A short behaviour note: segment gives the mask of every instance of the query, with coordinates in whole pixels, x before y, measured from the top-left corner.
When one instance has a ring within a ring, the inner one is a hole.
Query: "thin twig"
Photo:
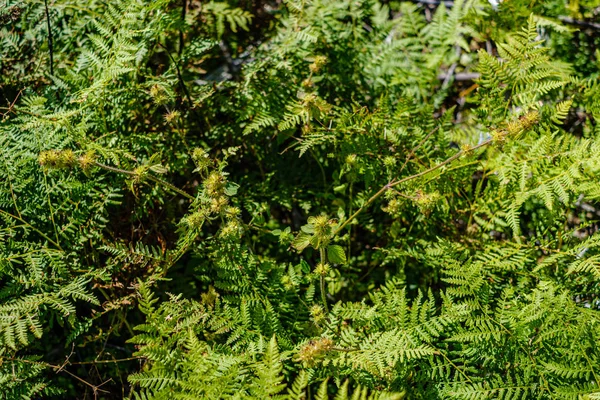
[[[462,150],[440,163],[419,173],[400,179],[394,180],[385,185],[380,189],[362,206],[341,225],[333,232],[332,237],[335,237],[340,232],[363,211],[373,203],[378,198],[385,193],[388,189],[411,180],[416,179],[436,170],[450,163],[464,155],[465,152]],[[474,151],[491,143],[492,139],[491,138],[473,147],[468,151]]]
[[[563,16],[559,16],[558,18],[559,20],[568,24],[580,26],[587,27],[587,28],[600,29],[600,23],[597,23],[579,20],[574,19],[570,17]]]
[[[22,218],[14,215],[1,209],[0,208],[0,212],[21,222],[36,232],[62,251],[62,249],[60,245],[45,234],[41,231],[30,224]]]
[[[170,183],[150,174],[147,174],[146,177],[151,180],[162,185],[171,190],[193,201],[195,197],[180,189]],[[114,167],[104,164],[97,162],[93,162],[96,166],[110,171],[128,175],[131,176],[135,176],[139,175],[135,172]]]
[[[189,103],[189,106],[192,110],[194,107],[194,105],[189,92],[186,85],[184,81],[178,64],[172,56],[168,49],[159,42],[157,42],[158,46],[164,49],[166,52],[169,58],[175,67],[179,83]]]
[[[326,296],[325,282],[325,278],[323,274],[321,274],[320,279],[320,288],[322,300],[324,308],[326,314],[329,314],[329,311]],[[322,246],[322,248],[320,248],[320,254],[321,264],[325,265],[325,250]]]
[[[105,360],[90,361],[76,362],[69,362],[70,365],[89,365],[89,364],[93,365],[97,364],[114,363],[130,361],[145,359],[144,357],[130,357],[128,358],[119,359]]]
[[[47,22],[48,36],[49,54],[50,58],[50,74],[54,76],[53,67],[53,39],[52,35],[50,18],[48,4],[47,5],[47,0],[44,0],[46,18]]]
[[[184,41],[183,26],[185,26],[186,13],[187,9],[187,0],[183,0],[181,16],[182,27],[179,32],[179,47],[178,52],[179,56],[181,56],[184,46]]]
[[[414,156],[416,151],[440,128],[439,124],[438,126],[428,133],[417,145],[410,152],[407,156],[405,161],[398,173],[401,173],[404,169],[409,161]]]
[[[479,73],[471,72],[461,72],[453,75],[454,79],[454,81],[471,81],[477,79],[479,79],[481,75]],[[440,73],[437,78],[440,80],[445,81],[451,77],[453,72],[447,71],[449,72]]]

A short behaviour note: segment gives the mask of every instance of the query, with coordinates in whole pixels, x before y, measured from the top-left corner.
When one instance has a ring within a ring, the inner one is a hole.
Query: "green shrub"
[[[599,234],[600,164],[599,1],[504,1],[495,6],[483,0],[444,2],[381,2],[374,0],[209,1],[60,1],[8,2],[0,12],[0,153],[0,388],[1,398],[288,399],[425,399],[600,398],[600,238]]]

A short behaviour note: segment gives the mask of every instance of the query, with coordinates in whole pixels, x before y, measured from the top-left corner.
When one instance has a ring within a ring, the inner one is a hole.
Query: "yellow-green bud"
[[[327,276],[329,273],[330,269],[330,265],[326,263],[321,263],[317,264],[314,271],[317,275],[322,276]]]
[[[166,115],[165,113],[165,118],[166,122],[170,123],[180,117],[180,112],[176,110],[169,112]]]
[[[224,210],[228,203],[228,199],[226,197],[222,196],[221,197],[213,198],[211,201],[210,208],[211,212],[216,213],[220,213]]]
[[[225,184],[225,180],[222,174],[216,171],[212,171],[206,179],[203,184],[205,189],[208,196],[213,197],[222,196]]]
[[[311,306],[309,311],[312,318],[314,322],[318,323],[322,322],[325,318],[325,315],[323,307],[319,305],[315,304],[315,305]]]
[[[81,168],[85,171],[89,170],[93,165],[96,159],[96,155],[95,154],[91,149],[84,154],[79,157],[77,161],[78,161],[80,168]]]
[[[311,340],[305,345],[301,348],[298,354],[298,360],[308,365],[314,365],[315,362],[333,348],[333,340],[326,338],[321,338],[317,340]]]
[[[198,228],[201,227],[205,220],[205,216],[203,212],[199,211],[197,211],[185,217],[184,222],[190,227]]]
[[[316,73],[320,71],[323,66],[327,63],[327,59],[325,56],[319,55],[321,56],[316,56],[312,64],[310,64],[309,69],[312,73]]]
[[[240,224],[236,221],[230,221],[221,229],[220,236],[225,239],[234,239],[238,238],[241,234],[241,228]]]

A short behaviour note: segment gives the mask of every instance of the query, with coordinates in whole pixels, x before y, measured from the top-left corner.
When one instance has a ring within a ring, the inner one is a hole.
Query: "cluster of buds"
[[[243,229],[241,225],[237,219],[231,219],[226,223],[224,227],[222,227],[220,233],[220,237],[224,239],[235,239],[239,238],[242,234]]]
[[[226,220],[226,222],[219,232],[219,236],[224,239],[231,240],[239,238],[243,232],[243,228],[240,220],[241,210],[237,207],[229,205],[229,201],[225,190],[227,182],[223,173],[219,171],[212,171],[204,181],[203,184],[204,192],[207,198],[206,203],[207,208],[210,214],[223,216]],[[200,163],[206,158],[203,153],[195,152],[194,158],[198,160],[197,164],[200,168]]]
[[[150,89],[149,93],[155,103],[155,104],[159,105],[165,103],[168,99],[167,93],[165,92],[164,88],[163,88],[157,84],[154,84]]]
[[[298,361],[302,362],[308,366],[312,366],[320,359],[328,353],[333,347],[333,341],[328,338],[321,338],[317,340],[312,340],[302,347],[299,352],[297,356]]]
[[[426,213],[432,210],[435,205],[441,196],[438,192],[425,193],[419,190],[415,193],[415,201],[421,212]]]
[[[193,160],[197,167],[197,171],[201,173],[206,172],[212,163],[208,153],[203,149],[199,148],[195,148],[193,151],[191,156]]]
[[[202,211],[204,210],[199,210],[187,216],[183,219],[183,222],[188,226],[192,228],[198,228],[202,227],[203,224],[206,219],[206,214]]]
[[[241,221],[241,209],[231,205],[228,196],[234,195],[235,191],[227,183],[226,174],[222,171],[211,168],[214,162],[206,151],[200,148],[195,148],[192,153],[191,156],[197,167],[196,171],[199,171],[202,175],[206,176],[202,183],[202,193],[199,199],[198,209],[194,212],[183,219],[181,222],[191,228],[200,229],[205,222],[220,219],[223,223],[217,236],[225,240],[234,240],[239,239],[243,232],[243,225]]]
[[[311,73],[318,73],[327,62],[327,58],[325,56],[319,55],[321,56],[316,56],[311,64],[309,65],[309,69]]]
[[[310,314],[312,319],[317,325],[324,321],[326,317],[323,307],[317,304],[315,304],[310,307]]]
[[[65,150],[54,150],[42,151],[38,156],[38,161],[41,166],[48,169],[66,169],[78,166],[85,171],[89,170],[96,160],[95,154],[91,151],[89,151],[78,157],[75,154],[72,150],[69,149]]]
[[[395,216],[399,214],[401,210],[401,201],[397,198],[392,198],[385,207],[382,208],[383,211],[393,216]]]
[[[313,216],[308,218],[308,225],[303,230],[313,234],[311,241],[311,243],[316,249],[324,247],[328,245],[330,241],[336,221],[332,219],[329,219],[327,215],[322,215],[318,216]]]
[[[212,198],[216,198],[224,195],[225,182],[225,178],[222,173],[216,171],[212,171],[203,183],[203,185],[207,195]]]
[[[331,269],[329,264],[327,263],[320,263],[316,265],[314,272],[319,276],[326,276],[329,274],[330,270]]]
[[[166,122],[169,123],[171,123],[176,120],[181,116],[181,113],[179,111],[175,110],[168,112],[164,117]]]
[[[492,140],[495,144],[499,145],[503,144],[507,136],[515,137],[528,130],[538,123],[540,115],[537,111],[533,110],[520,117],[516,120],[511,121],[507,122],[505,127],[502,129],[494,130],[491,134]]]

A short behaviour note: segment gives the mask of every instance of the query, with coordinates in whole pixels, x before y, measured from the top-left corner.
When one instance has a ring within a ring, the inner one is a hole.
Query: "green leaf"
[[[313,224],[309,224],[311,223],[304,225],[301,227],[301,231],[308,234],[311,234],[315,232]]]
[[[301,232],[296,237],[292,242],[292,247],[296,249],[298,252],[302,252],[305,248],[309,246],[310,243],[311,235]]]
[[[345,252],[342,246],[336,245],[331,245],[327,247],[327,257],[329,261],[330,262],[336,264],[345,264],[346,262],[346,257]]]
[[[226,186],[224,191],[227,196],[232,196],[236,195],[239,187],[239,185],[235,183],[231,182],[229,182]]]

